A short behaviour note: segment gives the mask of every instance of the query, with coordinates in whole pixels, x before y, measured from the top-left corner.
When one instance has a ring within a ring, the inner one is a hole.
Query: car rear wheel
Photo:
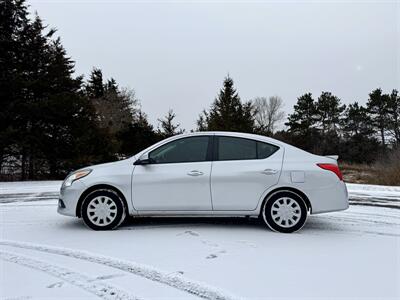
[[[265,202],[262,212],[262,219],[272,230],[283,233],[291,233],[300,230],[305,224],[307,217],[307,208],[302,198],[294,192],[287,191],[274,194]]]
[[[117,193],[111,190],[98,190],[89,194],[85,199],[82,204],[81,211],[81,215],[85,224],[92,229],[97,230],[110,230],[114,229],[120,225],[124,220],[126,216],[126,209],[123,201]]]

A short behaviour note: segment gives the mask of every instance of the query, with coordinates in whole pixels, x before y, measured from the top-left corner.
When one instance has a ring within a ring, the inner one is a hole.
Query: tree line
[[[114,160],[129,156],[164,138],[184,132],[177,121],[173,110],[169,110],[165,116],[159,119],[157,129],[150,123],[133,90],[120,87],[114,78],[105,79],[100,68],[93,68],[88,79],[74,75],[74,62],[67,54],[59,38],[55,37],[55,30],[45,26],[38,15],[30,17],[25,0],[3,0],[0,4],[0,180],[51,179],[62,178],[70,171],[87,165]],[[400,98],[396,89],[387,94],[379,89],[372,91],[365,107],[356,102],[346,107],[337,96],[325,91],[315,100],[310,92],[299,97],[292,113],[288,116],[285,130],[282,123],[285,118],[282,99],[278,96],[258,98],[242,102],[232,80],[229,76],[224,79],[223,85],[216,98],[209,108],[200,113],[195,130],[225,130],[255,133],[274,137],[318,154],[338,154],[347,161],[362,162],[372,162],[377,157],[395,149],[400,143]]]
[[[242,103],[237,92],[233,87],[233,80],[227,76],[223,87],[209,110],[202,113],[197,122],[199,131],[208,130],[225,130],[247,132],[270,136],[289,143],[308,151],[321,155],[338,154],[341,159],[349,162],[370,163],[396,149],[400,146],[400,95],[396,89],[387,94],[383,93],[380,88],[371,91],[365,107],[356,102],[347,105],[341,103],[341,99],[329,92],[322,92],[318,99],[314,99],[310,92],[298,97],[293,113],[289,114],[285,123],[286,129],[277,130],[277,126],[285,117],[282,107],[284,103],[280,97],[274,96],[269,98],[261,97]]]
[[[384,156],[386,152],[397,148],[400,144],[400,137],[399,133],[400,125],[399,121],[400,111],[400,99],[397,89],[385,95],[379,87],[371,92],[365,106],[360,105],[357,101],[345,106],[338,97],[328,92],[322,92],[316,101],[309,92],[299,97],[297,103],[294,107],[294,113],[290,115],[286,124],[289,130],[277,133],[280,137],[312,152],[323,154],[339,154],[342,159],[352,162],[372,162],[380,156]]]

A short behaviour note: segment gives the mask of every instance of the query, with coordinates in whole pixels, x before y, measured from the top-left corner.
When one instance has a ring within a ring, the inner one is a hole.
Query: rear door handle
[[[277,173],[278,171],[279,170],[271,169],[266,169],[261,172],[261,173],[265,175],[273,175]]]
[[[197,170],[193,170],[189,172],[188,171],[187,175],[192,176],[200,176],[204,174],[203,172]]]

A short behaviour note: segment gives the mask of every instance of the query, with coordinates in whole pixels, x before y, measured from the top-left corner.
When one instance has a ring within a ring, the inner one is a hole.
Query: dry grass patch
[[[341,170],[345,182],[355,183],[370,184],[377,184],[375,179],[377,175],[377,170],[372,165],[366,164],[360,164],[344,162],[339,162],[339,166]]]
[[[387,185],[400,186],[400,149],[387,154],[389,155],[385,158],[381,158],[372,164],[360,164],[344,162],[338,162],[343,175],[345,181],[351,183],[374,184],[383,185]]]
[[[374,165],[374,167],[377,171],[377,176],[376,180],[377,184],[388,185],[400,185],[400,149],[397,150],[390,153],[387,158],[377,162]]]

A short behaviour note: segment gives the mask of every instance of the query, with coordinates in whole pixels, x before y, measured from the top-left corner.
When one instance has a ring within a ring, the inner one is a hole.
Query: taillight
[[[332,172],[336,174],[341,181],[343,181],[343,177],[341,172],[338,166],[339,165],[334,164],[324,163],[318,163],[317,165],[321,168]]]

